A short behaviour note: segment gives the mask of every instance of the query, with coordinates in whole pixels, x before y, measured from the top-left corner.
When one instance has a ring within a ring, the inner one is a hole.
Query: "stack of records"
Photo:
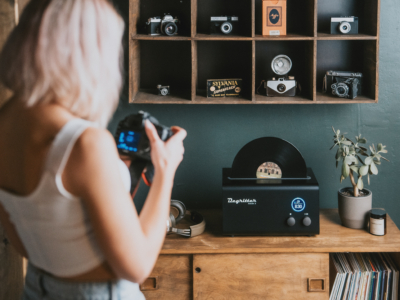
[[[399,269],[387,253],[331,253],[331,261],[333,265],[333,270],[336,274],[335,280],[331,289],[330,300],[398,300],[399,280]]]

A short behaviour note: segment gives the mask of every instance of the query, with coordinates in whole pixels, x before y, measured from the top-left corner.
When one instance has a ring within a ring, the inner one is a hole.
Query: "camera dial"
[[[349,22],[345,21],[344,21],[340,23],[339,28],[340,32],[344,34],[349,33],[351,30],[351,26]]]
[[[233,27],[231,23],[229,22],[224,22],[223,24],[222,22],[221,28],[221,32],[225,34],[230,34],[228,33],[232,32]]]
[[[347,96],[348,96],[349,90],[349,89],[348,85],[342,82],[340,83],[334,84],[333,83],[331,87],[332,89],[332,94],[336,95],[339,97],[343,98]]]

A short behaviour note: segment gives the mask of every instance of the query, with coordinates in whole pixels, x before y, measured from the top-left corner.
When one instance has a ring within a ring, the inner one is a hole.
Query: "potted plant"
[[[389,161],[380,154],[387,153],[386,147],[380,143],[375,147],[373,143],[368,149],[362,145],[367,143],[367,140],[360,135],[355,137],[355,142],[346,137],[338,129],[337,131],[332,127],[334,134],[334,144],[331,149],[338,146],[336,154],[336,168],[342,161],[341,170],[340,182],[347,178],[351,181],[352,187],[343,188],[338,191],[338,201],[339,213],[342,224],[347,227],[359,229],[365,227],[368,213],[372,207],[372,192],[364,187],[363,179],[367,176],[368,184],[370,184],[370,175],[378,175],[378,170],[377,166],[381,164],[381,159]]]

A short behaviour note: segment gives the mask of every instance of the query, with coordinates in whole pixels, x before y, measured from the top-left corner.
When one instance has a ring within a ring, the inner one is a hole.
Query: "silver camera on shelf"
[[[166,96],[166,95],[170,94],[170,86],[167,86],[157,85],[158,95]]]
[[[159,17],[159,16],[151,18],[148,19],[148,22],[146,22],[147,28],[147,33],[150,35],[161,35],[161,34],[169,36],[177,35],[178,33],[178,27],[179,21],[177,17],[173,17],[169,14],[165,14],[163,18]]]
[[[239,20],[237,16],[211,16],[210,21],[210,34],[225,34],[227,35],[232,34],[230,35],[235,34],[237,33],[238,25],[237,25]]]
[[[272,60],[271,67],[275,74],[280,75],[285,77],[278,78],[274,78],[265,82],[264,86],[266,90],[266,95],[272,97],[281,97],[294,96],[296,95],[297,83],[294,76],[286,76],[292,68],[292,61],[288,56],[284,55],[278,55]]]
[[[358,34],[358,17],[351,16],[349,17],[332,17],[331,20],[331,34]]]

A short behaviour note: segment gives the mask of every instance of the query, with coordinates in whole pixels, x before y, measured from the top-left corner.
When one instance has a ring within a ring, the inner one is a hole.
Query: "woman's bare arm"
[[[136,282],[140,282],[146,279],[154,266],[166,234],[166,222],[169,212],[170,199],[175,171],[183,157],[183,143],[186,133],[183,129],[174,128],[175,134],[165,143],[160,140],[153,126],[146,126],[146,131],[151,143],[152,159],[155,169],[154,179],[140,217],[138,215],[129,193],[125,190],[117,164],[118,154],[113,137],[106,131],[94,128],[87,129],[79,139],[74,147],[63,175],[63,182],[67,190],[83,199],[89,213],[97,238],[109,264],[118,276]]]

